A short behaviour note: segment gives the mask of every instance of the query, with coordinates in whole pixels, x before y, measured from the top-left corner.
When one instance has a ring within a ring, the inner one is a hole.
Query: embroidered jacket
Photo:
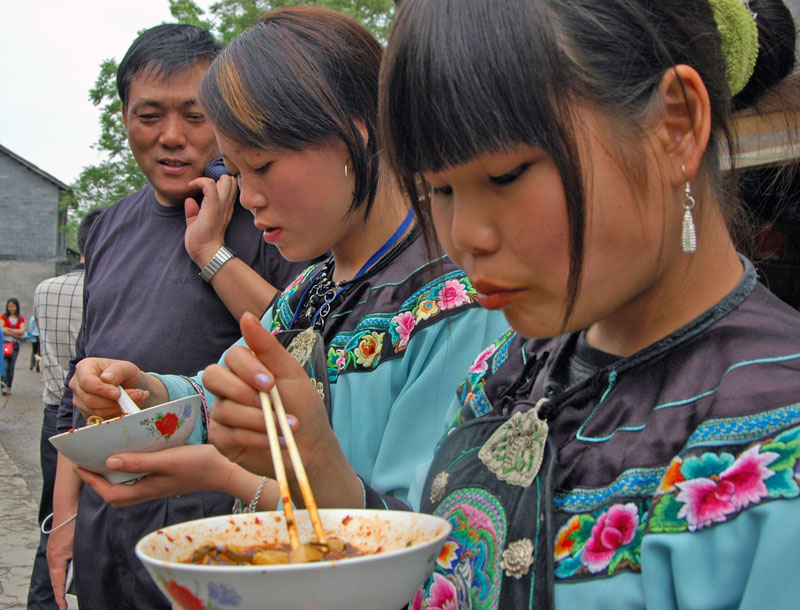
[[[557,366],[565,338],[529,341],[510,332],[479,355],[459,391],[458,410],[449,433],[441,442],[422,493],[422,509],[448,518],[454,529],[437,561],[434,573],[412,602],[412,608],[701,608],[794,608],[800,598],[800,582],[795,575],[800,537],[800,315],[757,283],[753,266],[745,260],[746,272],[739,286],[720,303],[683,328],[642,351],[599,370],[592,377],[565,390],[556,390],[549,373]]]
[[[417,507],[417,499],[408,497],[409,485],[416,476],[422,480],[446,421],[445,417],[457,387],[476,352],[509,326],[501,313],[484,310],[475,299],[476,292],[465,275],[446,257],[431,261],[417,231],[412,231],[399,245],[331,303],[331,309],[321,333],[327,354],[327,373],[330,384],[331,424],[349,461],[366,485],[366,503],[399,508],[406,504]],[[302,296],[321,264],[311,266],[287,287],[261,320],[264,327],[274,332],[308,327],[304,317],[294,315],[302,304]],[[185,380],[161,376],[173,399],[194,391]],[[202,373],[195,378],[202,384]]]

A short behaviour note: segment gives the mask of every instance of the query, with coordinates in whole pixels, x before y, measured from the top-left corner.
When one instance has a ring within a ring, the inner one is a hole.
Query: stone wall
[[[0,260],[0,309],[4,311],[7,300],[12,297],[16,297],[20,302],[21,314],[27,318],[31,315],[33,303],[33,294],[36,287],[42,280],[58,275],[57,265],[53,262],[19,261]]]

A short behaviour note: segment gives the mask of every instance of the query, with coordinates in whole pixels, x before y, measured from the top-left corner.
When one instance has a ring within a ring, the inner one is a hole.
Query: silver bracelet
[[[251,513],[255,512],[261,494],[267,478],[266,476],[263,476],[250,503],[242,512]]]
[[[72,521],[77,518],[77,513],[74,514],[69,518],[59,525],[47,530],[45,524],[55,516],[52,512],[44,518],[41,524],[40,529],[43,534],[47,535],[63,527]]]
[[[227,261],[234,257],[234,252],[224,245],[219,248],[219,249],[205,267],[201,270],[199,274],[206,282],[210,282],[211,279]]]

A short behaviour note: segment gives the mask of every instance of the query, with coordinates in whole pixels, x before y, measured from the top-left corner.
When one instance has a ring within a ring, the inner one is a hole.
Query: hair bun
[[[765,92],[788,76],[794,70],[796,51],[796,27],[791,11],[781,0],[749,0],[750,9],[757,15],[755,22],[757,27],[759,46],[757,59],[752,75],[744,88],[733,99],[733,110],[737,111],[753,106],[763,96]]]

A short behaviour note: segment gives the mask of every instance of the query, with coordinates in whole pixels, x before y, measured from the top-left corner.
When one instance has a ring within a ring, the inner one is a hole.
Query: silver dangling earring
[[[696,231],[692,213],[692,209],[696,206],[696,201],[692,194],[688,178],[685,185],[685,198],[683,204],[684,211],[682,223],[682,248],[684,253],[695,253],[697,245]],[[685,166],[682,164],[682,169],[685,175]]]
[[[345,162],[344,169],[344,174],[346,179],[346,183],[348,187],[348,188],[352,195],[355,195],[353,188],[350,186],[348,172],[348,165],[349,159]]]

